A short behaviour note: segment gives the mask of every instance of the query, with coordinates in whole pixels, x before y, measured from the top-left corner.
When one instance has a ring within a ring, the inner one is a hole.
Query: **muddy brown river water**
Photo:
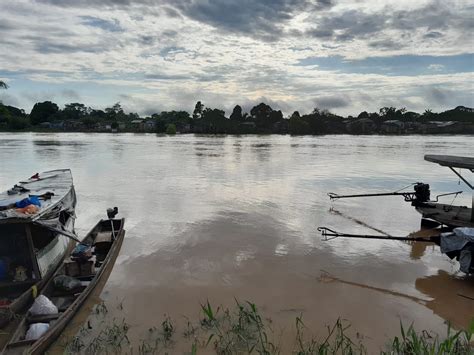
[[[0,133],[0,188],[4,189],[35,172],[59,168],[71,168],[78,198],[76,230],[82,236],[105,214],[106,207],[117,206],[126,220],[126,238],[116,264],[107,282],[74,322],[67,334],[74,334],[87,317],[94,303],[104,300],[108,306],[108,316],[125,319],[130,325],[130,340],[136,343],[147,329],[162,322],[165,313],[182,326],[187,318],[200,319],[200,303],[208,301],[215,305],[232,306],[235,299],[254,301],[265,316],[279,326],[284,349],[291,349],[295,317],[302,315],[306,326],[316,334],[339,318],[348,319],[372,352],[385,345],[388,338],[398,334],[400,322],[444,334],[447,320],[457,328],[465,327],[474,316],[474,301],[461,295],[474,298],[474,280],[457,272],[459,265],[441,254],[435,246],[398,242],[337,239],[323,242],[316,228],[324,225],[342,232],[376,234],[376,230],[392,235],[403,236],[420,230],[420,216],[400,197],[351,199],[330,202],[327,192],[350,193],[394,191],[419,180],[430,184],[433,195],[465,189],[454,204],[471,205],[471,194],[449,170],[422,160],[425,154],[474,155],[474,136],[329,136],[315,137],[267,136],[209,136],[181,135],[171,137],[148,134],[104,134]]]

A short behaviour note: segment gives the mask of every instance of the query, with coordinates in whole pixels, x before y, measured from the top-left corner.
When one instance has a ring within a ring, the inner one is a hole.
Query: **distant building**
[[[51,122],[42,122],[38,125],[42,128],[51,128]]]
[[[179,132],[177,133],[190,133],[191,131],[191,125],[189,124],[184,124],[179,127]]]
[[[144,127],[146,131],[155,131],[156,129],[157,124],[156,120],[151,119],[144,121]]]
[[[424,124],[422,128],[422,133],[433,134],[440,134],[444,133],[449,134],[462,133],[466,133],[465,130],[467,125],[461,122],[453,121],[429,121]]]
[[[50,124],[50,128],[60,130],[64,130],[65,125],[64,121],[56,121],[58,122],[53,122]]]
[[[405,126],[403,122],[399,120],[387,120],[382,123],[380,129],[381,133],[392,134],[400,134],[404,132]]]
[[[145,124],[143,119],[134,119],[136,120],[132,120],[131,123],[132,129],[136,131],[143,131],[145,127]]]
[[[66,120],[68,121],[64,121],[64,129],[67,130],[81,130],[84,128],[84,124],[81,121],[77,120]]]
[[[371,134],[375,133],[376,127],[375,123],[370,119],[368,118],[361,118],[363,119],[358,119],[354,121],[349,122],[346,126],[346,128],[349,133],[356,134]]]

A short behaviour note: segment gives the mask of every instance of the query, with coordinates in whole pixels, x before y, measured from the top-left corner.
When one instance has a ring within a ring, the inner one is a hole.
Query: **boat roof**
[[[425,155],[424,159],[430,162],[437,163],[442,166],[453,168],[457,168],[466,169],[470,170],[474,172],[474,157],[451,156],[449,155]]]
[[[70,169],[61,169],[43,172],[38,174],[38,178],[33,177],[15,184],[17,186],[26,189],[25,192],[13,194],[10,194],[6,191],[0,193],[0,206],[6,206],[22,200],[32,195],[41,195],[50,192],[54,193],[50,200],[41,201],[41,207],[37,213],[30,215],[17,212],[15,208],[0,211],[0,224],[14,222],[24,222],[35,221],[39,219],[51,219],[52,211],[56,215],[62,210],[67,210],[74,209],[75,205],[75,193],[73,187],[73,181]]]

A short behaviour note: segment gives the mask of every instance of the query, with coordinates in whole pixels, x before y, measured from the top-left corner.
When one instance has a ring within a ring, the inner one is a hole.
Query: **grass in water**
[[[185,354],[214,353],[221,355],[228,354],[261,354],[266,355],[283,353],[279,342],[281,338],[274,332],[272,321],[262,317],[255,303],[235,301],[235,307],[230,309],[214,308],[209,301],[201,305],[201,318],[194,324],[188,317],[184,330],[178,334],[175,323],[167,314],[159,327],[150,327],[144,339],[137,344],[131,344],[128,337],[129,325],[123,320],[114,319],[110,322],[105,322],[105,317],[108,312],[105,304],[98,305],[92,313],[94,320],[89,320],[73,338],[69,340],[65,347],[65,353],[100,354],[175,354],[174,347],[179,341],[190,346]],[[384,350],[379,351],[381,355],[443,355],[447,354],[466,355],[474,354],[474,318],[468,330],[454,331],[448,326],[446,336],[442,338],[426,331],[417,332],[411,324],[407,329],[400,323],[400,335],[394,337]],[[312,335],[300,316],[295,318],[296,333],[291,354],[302,355],[316,354],[320,355],[339,354],[348,355],[367,354],[367,350],[358,334],[355,339],[348,336],[350,325],[348,321],[337,319],[333,325],[328,327],[325,335],[319,338]]]

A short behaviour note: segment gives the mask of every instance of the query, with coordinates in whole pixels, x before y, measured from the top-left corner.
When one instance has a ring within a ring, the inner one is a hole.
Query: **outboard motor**
[[[430,188],[429,184],[421,183],[416,183],[414,186],[415,195],[415,199],[412,203],[421,203],[428,202],[430,199]]]
[[[112,208],[108,208],[107,211],[107,215],[109,219],[113,219],[118,213],[118,208],[116,207]]]

